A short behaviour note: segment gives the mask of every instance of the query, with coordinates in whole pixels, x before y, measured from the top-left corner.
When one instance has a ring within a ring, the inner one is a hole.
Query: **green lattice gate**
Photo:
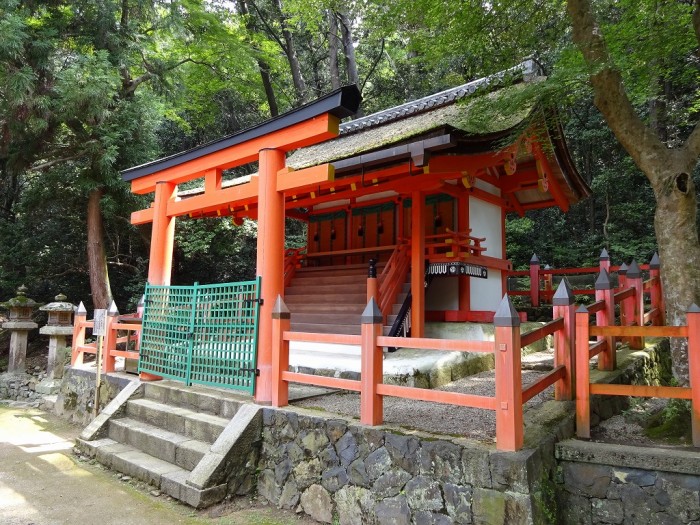
[[[260,306],[260,277],[253,281],[199,286],[197,282],[192,286],[156,286],[146,285],[145,301],[138,370],[171,379],[182,381],[188,384],[201,384],[243,390],[252,394],[255,386],[259,314]]]

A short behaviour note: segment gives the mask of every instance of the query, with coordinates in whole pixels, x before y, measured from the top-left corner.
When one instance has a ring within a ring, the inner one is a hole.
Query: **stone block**
[[[303,510],[313,519],[322,523],[331,523],[333,519],[333,502],[331,497],[327,490],[320,485],[314,484],[303,492],[300,499]]]
[[[274,505],[278,505],[280,501],[281,490],[275,481],[275,475],[273,471],[269,469],[261,471],[258,477],[257,490],[259,495]]]
[[[299,436],[300,444],[301,447],[304,451],[307,457],[316,457],[320,451],[329,443],[329,440],[325,433],[320,429],[316,429],[309,431],[301,432]]]
[[[374,508],[376,522],[382,525],[411,525],[411,511],[405,496],[400,495],[393,498],[387,498],[377,503]]]
[[[175,464],[189,471],[193,471],[205,455],[209,453],[210,448],[210,444],[195,440],[187,440],[177,444],[175,455]]]
[[[408,504],[412,510],[439,511],[444,508],[440,487],[437,481],[426,476],[419,476],[407,482],[405,488],[405,493]]]
[[[472,523],[472,510],[471,506],[472,496],[472,489],[469,487],[461,486],[450,483],[443,483],[442,488],[447,514],[453,519],[454,523],[460,525]]]
[[[424,441],[421,446],[420,463],[420,473],[424,475],[428,475],[440,481],[451,482],[461,480],[463,475],[462,448],[455,444],[444,441]]]
[[[281,495],[279,500],[278,507],[284,509],[292,509],[296,508],[300,500],[300,493],[294,479],[290,478],[282,487]]]
[[[413,523],[416,525],[453,525],[454,523],[451,517],[444,514],[427,511],[418,511],[413,513]]]
[[[381,447],[368,455],[365,461],[365,468],[371,482],[373,482],[381,475],[389,469],[392,465],[391,458],[385,447]]]
[[[418,475],[420,472],[421,448],[419,440],[414,437],[390,433],[386,433],[384,441],[384,446],[391,458],[392,464],[399,467],[412,475]]]
[[[373,501],[370,491],[364,488],[346,485],[334,494],[334,499],[336,506],[339,525],[365,525],[371,521],[371,512]]]
[[[593,523],[601,523],[617,525],[624,523],[624,510],[622,502],[617,500],[598,499],[594,498],[591,502],[592,519]]]
[[[564,482],[567,490],[573,493],[581,496],[597,498],[605,498],[607,492],[611,481],[611,474],[612,470],[610,466],[591,464],[566,462],[563,464],[564,476]]]
[[[323,472],[321,478],[321,484],[328,492],[333,493],[340,489],[348,483],[349,479],[347,471],[342,466],[338,466],[327,469]]]
[[[300,463],[294,467],[293,473],[298,486],[302,490],[307,488],[313,484],[317,484],[320,480],[322,469],[321,463],[318,458],[314,458]]]
[[[492,483],[489,462],[489,451],[484,449],[469,446],[471,447],[464,447],[462,451],[462,458],[463,484],[467,484],[475,487],[492,488]]]
[[[395,496],[399,494],[408,481],[412,479],[412,475],[400,468],[396,468],[390,470],[379,476],[372,486],[372,492],[378,499],[382,499]]]
[[[489,458],[492,486],[496,489],[513,491],[523,493],[530,493],[530,475],[534,473],[535,477],[541,471],[541,462],[538,461],[539,455],[537,450],[528,449],[517,452],[495,452],[490,454]]]
[[[347,466],[358,457],[359,450],[357,441],[352,432],[348,430],[336,441],[335,446],[336,451],[342,465]]]

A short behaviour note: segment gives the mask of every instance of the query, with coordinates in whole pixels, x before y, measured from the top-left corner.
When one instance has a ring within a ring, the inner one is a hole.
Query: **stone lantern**
[[[47,375],[49,379],[61,379],[63,376],[63,370],[65,358],[64,352],[66,347],[66,336],[72,335],[73,331],[73,315],[75,307],[71,303],[66,302],[67,298],[64,294],[60,294],[55,297],[55,302],[53,302],[41,307],[40,310],[48,313],[48,321],[46,325],[40,329],[40,334],[49,336],[49,346],[47,368]]]
[[[0,308],[9,310],[9,321],[2,324],[2,328],[11,332],[10,347],[10,357],[8,367],[8,372],[13,373],[21,373],[25,372],[26,366],[26,354],[27,348],[28,332],[38,327],[36,323],[32,321],[32,314],[34,310],[40,304],[25,296],[27,289],[24,285],[19,287],[16,297],[0,304]]]

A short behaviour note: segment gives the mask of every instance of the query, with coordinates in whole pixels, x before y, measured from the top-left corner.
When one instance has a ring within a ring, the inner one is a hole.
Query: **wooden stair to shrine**
[[[348,265],[309,267],[297,269],[294,277],[285,291],[285,301],[291,313],[291,331],[302,332],[346,334],[360,334],[361,328],[360,317],[367,304],[367,264],[352,264]],[[399,295],[384,328],[384,334],[387,334],[411,286],[407,283]],[[381,273],[384,263],[378,263],[376,272]]]

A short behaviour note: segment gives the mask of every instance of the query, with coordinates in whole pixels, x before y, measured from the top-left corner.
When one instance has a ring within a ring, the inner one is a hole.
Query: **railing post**
[[[113,327],[118,321],[119,312],[114,301],[113,300],[107,312],[105,324],[105,331],[104,342],[102,350],[102,369],[103,373],[115,372],[115,364],[116,358],[111,353],[111,351],[116,350],[117,330]]]
[[[627,275],[627,281],[630,287],[635,289],[634,307],[632,312],[627,314],[632,316],[632,323],[638,326],[644,326],[644,295],[642,273],[636,261],[633,259],[628,268]],[[644,348],[644,337],[632,337],[628,339],[630,348],[635,349],[640,349]]]
[[[81,301],[74,316],[74,324],[72,340],[71,366],[79,365],[83,365],[83,353],[79,351],[79,347],[85,345],[85,327],[81,324],[87,321],[87,311],[82,301]]]
[[[520,318],[510,299],[506,293],[494,315],[495,339],[496,422],[496,445],[498,450],[511,451],[517,451],[523,447],[523,419],[522,396],[520,325]]]
[[[599,256],[599,269],[601,273],[605,269],[609,274],[611,265],[610,261],[610,257],[606,249],[603,248]]]
[[[575,315],[576,321],[576,424],[576,433],[578,438],[590,438],[590,379],[589,356],[589,313],[587,308],[583,305],[578,308]]]
[[[553,295],[553,275],[550,273],[545,273],[543,277],[544,283],[544,295],[543,297],[545,302],[551,302]],[[551,266],[547,264],[544,268],[545,271],[551,270]]]
[[[379,303],[378,288],[377,275],[376,264],[377,260],[373,258],[369,260],[368,272],[367,285],[367,301],[369,301],[373,298]]]
[[[289,341],[284,340],[284,332],[289,331],[291,322],[291,313],[279,293],[271,313],[272,317],[272,396],[271,400],[272,406],[279,407],[288,405],[288,399],[289,383],[282,379],[282,372],[289,370]]]
[[[650,278],[655,280],[655,282],[652,286],[650,293],[651,299],[651,307],[658,309],[658,320],[655,324],[659,326],[665,325],[665,306],[663,298],[663,292],[661,283],[660,268],[660,260],[658,254],[655,252],[649,264],[650,272]]]
[[[575,299],[567,279],[563,277],[552,300],[553,304],[553,319],[564,318],[564,328],[554,333],[554,366],[565,366],[565,371],[563,379],[555,383],[555,400],[572,400],[574,396],[576,375],[575,370]]]
[[[362,424],[371,425],[380,425],[383,421],[383,397],[377,393],[377,385],[383,383],[383,356],[382,349],[377,346],[377,338],[381,332],[383,324],[383,317],[375,299],[371,297],[361,317],[361,399],[360,420]]]
[[[614,296],[613,287],[606,269],[602,269],[595,283],[595,293],[596,301],[604,301],[605,306],[603,310],[596,312],[596,326],[615,326],[614,303]],[[598,365],[598,369],[608,371],[615,370],[616,366],[616,346],[615,337],[611,336],[598,336],[598,340],[605,339],[607,342],[607,349],[599,354]]]
[[[532,306],[539,306],[540,304],[539,287],[540,289],[540,261],[536,254],[533,255],[530,261],[530,298]]]
[[[689,380],[691,391],[691,420],[693,445],[700,448],[700,307],[693,303],[687,311],[688,342]]]

